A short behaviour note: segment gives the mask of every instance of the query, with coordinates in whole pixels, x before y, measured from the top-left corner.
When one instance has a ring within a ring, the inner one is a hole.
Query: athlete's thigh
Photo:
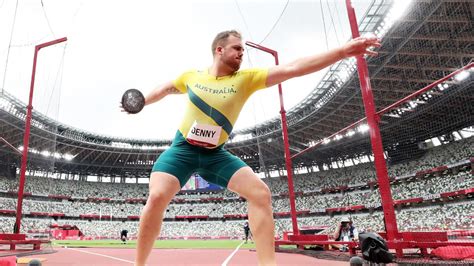
[[[152,172],[150,178],[149,188],[150,192],[149,192],[151,196],[158,195],[156,196],[161,196],[167,199],[171,200],[181,189],[180,182],[178,178],[168,173],[162,172],[156,171],[158,172]]]
[[[241,196],[248,199],[266,193],[270,193],[268,186],[256,175],[250,167],[246,166],[241,168],[237,171],[234,174],[231,178],[228,184],[227,188],[232,191],[239,194]]]
[[[178,179],[180,187],[183,187],[195,171],[199,163],[198,159],[199,157],[194,150],[190,149],[187,145],[173,145],[159,156],[154,165],[152,169],[152,175],[156,172],[166,173]]]

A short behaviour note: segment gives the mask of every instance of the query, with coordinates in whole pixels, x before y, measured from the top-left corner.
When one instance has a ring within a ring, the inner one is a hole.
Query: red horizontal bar
[[[207,215],[184,215],[182,216],[175,216],[176,219],[197,219],[195,218],[202,219],[206,219],[210,217]]]
[[[459,69],[427,86],[415,92],[396,102],[384,108],[376,113],[379,116],[383,115],[383,114],[407,101],[408,101],[429,90],[435,86],[441,83],[458,74],[462,71],[474,67],[474,63],[471,63]],[[291,156],[291,160],[298,156],[308,151],[313,149],[323,143],[325,139],[330,139],[339,134],[354,127],[367,119],[364,117],[356,122],[340,130],[326,138],[323,139],[317,142],[313,145]]]
[[[461,68],[442,78],[415,92],[388,106],[377,112],[377,115],[382,115],[391,109],[392,109],[420,95],[436,86],[441,83],[447,80],[463,71],[468,69],[474,67],[474,63],[471,63]]]

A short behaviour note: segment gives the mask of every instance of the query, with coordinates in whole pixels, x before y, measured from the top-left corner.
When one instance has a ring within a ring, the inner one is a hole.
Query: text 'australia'
[[[213,94],[224,94],[237,93],[236,89],[232,88],[232,87],[214,88],[207,87],[196,83],[194,87],[205,92],[209,92]]]

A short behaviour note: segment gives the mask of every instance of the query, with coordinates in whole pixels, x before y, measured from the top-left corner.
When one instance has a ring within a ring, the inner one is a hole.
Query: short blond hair
[[[227,30],[229,31],[224,31],[217,34],[212,43],[212,51],[213,57],[215,54],[215,50],[217,47],[218,46],[223,46],[226,44],[228,37],[232,35],[233,36],[241,39],[242,38],[240,33],[238,31],[234,30]]]

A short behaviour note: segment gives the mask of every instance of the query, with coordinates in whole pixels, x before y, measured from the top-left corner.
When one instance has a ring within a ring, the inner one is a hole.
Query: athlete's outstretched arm
[[[368,55],[378,55],[375,51],[366,50],[371,47],[380,47],[379,38],[373,38],[359,37],[352,40],[342,46],[320,54],[300,58],[290,63],[276,66],[269,69],[266,85],[268,87],[275,85],[292,78],[312,73],[322,69],[335,63],[338,61],[348,57],[367,54]]]
[[[153,89],[145,98],[145,106],[151,104],[160,100],[166,96],[172,94],[181,94],[182,92],[177,89],[174,85],[173,82],[169,82],[162,84]]]

